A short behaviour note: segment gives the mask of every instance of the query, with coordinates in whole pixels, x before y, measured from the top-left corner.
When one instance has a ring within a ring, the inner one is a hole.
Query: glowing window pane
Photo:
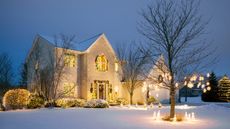
[[[65,66],[71,67],[75,67],[76,63],[76,58],[74,54],[70,54],[68,53],[66,54],[65,54],[64,58],[64,62]]]
[[[103,72],[108,70],[108,61],[105,56],[106,55],[100,55],[96,57],[96,68],[98,71],[102,71]]]

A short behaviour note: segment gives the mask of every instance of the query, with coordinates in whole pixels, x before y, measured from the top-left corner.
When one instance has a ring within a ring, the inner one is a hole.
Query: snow
[[[187,97],[187,102],[190,103],[194,104],[197,103],[203,103],[203,101],[202,101],[200,96],[198,97]],[[181,102],[184,102],[185,104],[185,97],[181,97]]]
[[[197,106],[184,105],[184,104],[176,106],[176,111],[183,113],[187,112],[190,113],[194,112],[196,120],[195,121],[173,122],[167,122],[159,120],[153,120],[153,111],[158,112],[158,108],[156,104],[153,109],[147,109],[142,106],[134,106],[130,107],[130,108],[126,106],[122,107],[111,107],[107,109],[100,109],[78,108],[61,109],[59,108],[48,109],[22,110],[8,111],[4,112],[0,112],[0,128],[3,129],[170,129],[178,129],[182,128],[191,129],[229,129],[230,125],[229,121],[230,117],[230,112],[229,103],[223,105],[229,105],[227,106],[221,106],[221,104],[211,103],[204,103],[204,104]],[[170,105],[164,105],[160,110],[161,114],[169,113]]]

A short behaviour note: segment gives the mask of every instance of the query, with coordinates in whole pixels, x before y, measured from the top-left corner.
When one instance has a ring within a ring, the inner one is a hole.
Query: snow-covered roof
[[[80,42],[75,41],[74,40],[72,44],[74,45],[71,49],[83,52],[87,50],[102,34],[103,36],[103,33],[99,33],[101,34],[98,34],[92,37],[87,39]],[[39,34],[39,36],[46,40],[50,43],[54,45],[55,45],[55,41],[56,40],[57,40],[56,42],[61,42],[60,40],[62,39],[56,39],[54,37],[46,36]],[[63,47],[61,46],[56,46],[59,47]],[[59,45],[61,44],[56,44]]]

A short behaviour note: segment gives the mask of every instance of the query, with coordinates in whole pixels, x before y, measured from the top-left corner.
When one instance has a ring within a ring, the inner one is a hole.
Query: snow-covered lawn
[[[159,110],[156,105],[154,109],[150,109],[147,110],[142,107],[137,108],[133,107],[132,108],[124,107],[112,107],[108,109],[92,109],[82,108],[60,109],[57,108],[51,109],[21,110],[14,111],[0,112],[0,129],[185,129],[230,129],[230,108],[216,104],[208,103],[200,106],[190,106],[186,109],[182,106],[177,106],[177,111],[184,113],[185,111],[189,113],[191,112],[195,112],[196,119],[195,121],[177,122],[169,122],[159,121],[153,120],[153,112]],[[169,105],[165,105],[161,110],[161,113],[165,113],[169,111]],[[228,103],[224,105],[229,105]]]

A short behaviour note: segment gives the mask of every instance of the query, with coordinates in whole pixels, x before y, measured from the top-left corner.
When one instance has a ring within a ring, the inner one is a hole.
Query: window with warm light
[[[103,72],[108,71],[108,60],[107,60],[105,55],[101,54],[103,55],[98,55],[96,58],[95,64],[96,62],[96,68],[98,71],[102,71]]]
[[[66,53],[64,56],[64,65],[70,67],[75,67],[76,65],[76,56],[75,55],[70,53]]]

